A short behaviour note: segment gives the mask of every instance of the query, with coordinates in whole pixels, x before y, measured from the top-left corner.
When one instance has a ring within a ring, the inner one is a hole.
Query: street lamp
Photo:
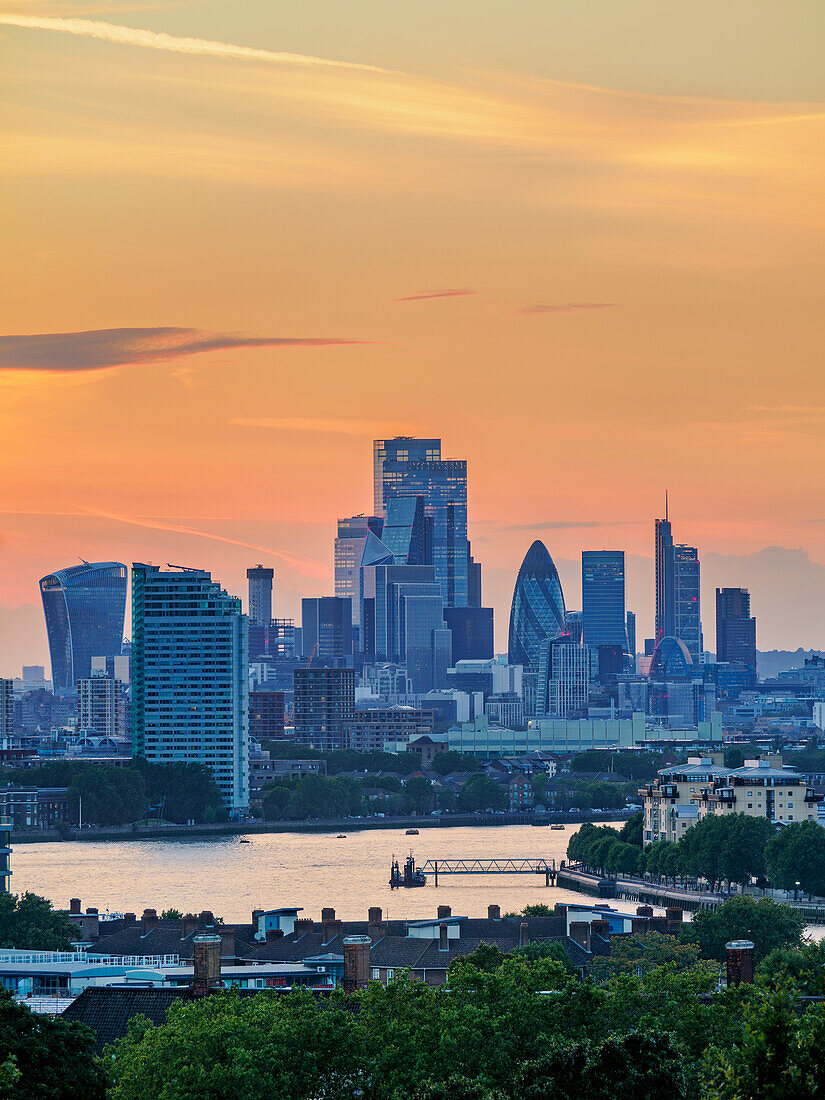
[[[800,886],[800,882],[796,880],[795,885],[795,895],[794,900],[797,901],[798,899],[798,893]]]

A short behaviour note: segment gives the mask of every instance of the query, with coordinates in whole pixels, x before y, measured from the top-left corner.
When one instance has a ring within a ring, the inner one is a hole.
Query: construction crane
[[[312,666],[314,660],[317,655],[319,647],[318,643],[316,642],[313,648],[309,658],[306,665],[306,669],[310,669]]]

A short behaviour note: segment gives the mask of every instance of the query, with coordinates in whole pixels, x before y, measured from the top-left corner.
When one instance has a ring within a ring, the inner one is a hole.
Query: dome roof
[[[522,665],[527,669],[536,670],[542,643],[556,638],[565,632],[565,607],[563,594],[557,570],[547,549],[540,540],[536,540],[529,548],[517,576],[511,609],[508,654],[509,663]]]
[[[687,679],[692,677],[694,669],[694,663],[690,653],[683,642],[673,637],[667,636],[660,639],[654,650],[650,671],[650,678],[663,679]]]

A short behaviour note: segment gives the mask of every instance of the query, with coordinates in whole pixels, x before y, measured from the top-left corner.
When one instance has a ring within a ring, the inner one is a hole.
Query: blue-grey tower
[[[56,695],[74,691],[78,680],[90,678],[92,656],[111,657],[121,655],[127,591],[127,569],[124,564],[115,562],[83,564],[56,571],[41,579],[40,587],[50,651],[53,687]]]

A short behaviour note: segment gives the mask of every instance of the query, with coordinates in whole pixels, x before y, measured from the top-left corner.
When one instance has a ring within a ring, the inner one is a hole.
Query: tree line
[[[724,883],[735,883],[744,886],[756,880],[758,884],[825,897],[825,830],[816,821],[794,822],[778,828],[766,818],[739,814],[711,815],[692,826],[676,842],[657,840],[646,848],[641,847],[642,817],[640,813],[630,819],[621,831],[605,826],[584,825],[572,836],[567,849],[568,858],[598,873],[647,874],[667,880],[705,880],[713,889]]]

